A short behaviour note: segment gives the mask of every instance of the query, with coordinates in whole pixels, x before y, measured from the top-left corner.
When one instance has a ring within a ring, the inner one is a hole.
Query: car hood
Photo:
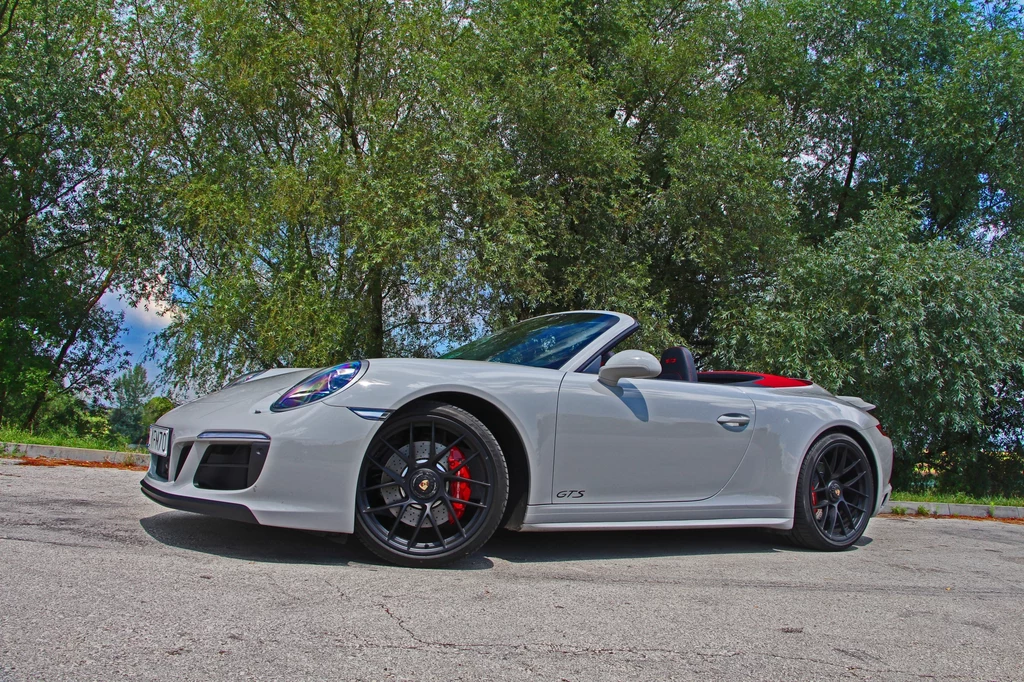
[[[256,378],[246,382],[219,390],[182,405],[167,413],[169,417],[193,417],[209,414],[231,404],[256,405],[273,400],[314,371],[308,368],[288,368],[281,370],[274,370],[270,376]]]
[[[421,390],[465,389],[482,381],[493,387],[514,386],[529,378],[546,383],[553,382],[556,390],[562,371],[501,363],[435,358],[377,358],[368,360],[366,371],[353,387],[323,400],[325,404],[336,406],[354,404],[367,407],[388,407]],[[230,408],[247,411],[269,411],[271,404],[287,390],[317,370],[309,368],[275,369],[270,377],[262,376],[241,384],[223,389],[183,405],[168,413],[171,418],[201,418]]]

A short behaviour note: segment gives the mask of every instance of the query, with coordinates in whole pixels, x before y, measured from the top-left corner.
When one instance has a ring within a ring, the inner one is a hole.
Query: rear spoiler
[[[852,406],[865,412],[869,412],[877,407],[875,405],[867,402],[856,396],[836,396],[836,398]]]

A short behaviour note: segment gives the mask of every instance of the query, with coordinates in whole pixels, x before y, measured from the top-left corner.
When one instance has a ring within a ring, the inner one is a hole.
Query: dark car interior
[[[759,373],[730,371],[711,371],[697,372],[692,352],[684,346],[673,346],[664,350],[660,358],[661,372],[655,379],[664,380],[738,385],[766,385],[781,386],[808,385],[810,381],[773,377],[777,379],[782,379],[784,383],[770,382],[766,383],[765,377],[772,376]],[[586,373],[597,374],[614,354],[613,350],[606,350],[598,356],[582,371]]]
[[[693,355],[688,349],[682,346],[675,346],[666,349],[662,354],[660,361],[662,370],[656,379],[696,382],[699,380]],[[606,350],[583,371],[587,373],[598,374],[601,366],[602,368],[615,353],[611,350]]]

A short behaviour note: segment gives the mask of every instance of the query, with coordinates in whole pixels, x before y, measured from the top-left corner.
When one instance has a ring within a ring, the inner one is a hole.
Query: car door
[[[755,406],[740,388],[692,382],[649,379],[622,379],[613,387],[599,381],[594,374],[568,373],[561,383],[558,400],[552,496],[555,503],[573,502],[578,503],[670,502],[700,500],[713,496],[724,487],[744,457],[754,428]]]

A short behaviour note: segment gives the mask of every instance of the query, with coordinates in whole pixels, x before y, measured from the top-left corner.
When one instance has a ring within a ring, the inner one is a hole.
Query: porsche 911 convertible
[[[386,561],[409,566],[439,566],[475,552],[502,526],[518,531],[762,527],[787,531],[798,544],[821,550],[845,550],[857,541],[890,492],[893,447],[865,401],[832,394],[810,381],[750,372],[696,371],[692,354],[683,347],[666,348],[660,359],[640,350],[616,350],[639,326],[631,316],[603,310],[558,313],[526,320],[433,359],[368,359],[317,369],[274,369],[243,376],[223,389],[170,411],[150,429],[151,466],[141,484],[146,496],[167,507],[265,525],[355,535]]]

